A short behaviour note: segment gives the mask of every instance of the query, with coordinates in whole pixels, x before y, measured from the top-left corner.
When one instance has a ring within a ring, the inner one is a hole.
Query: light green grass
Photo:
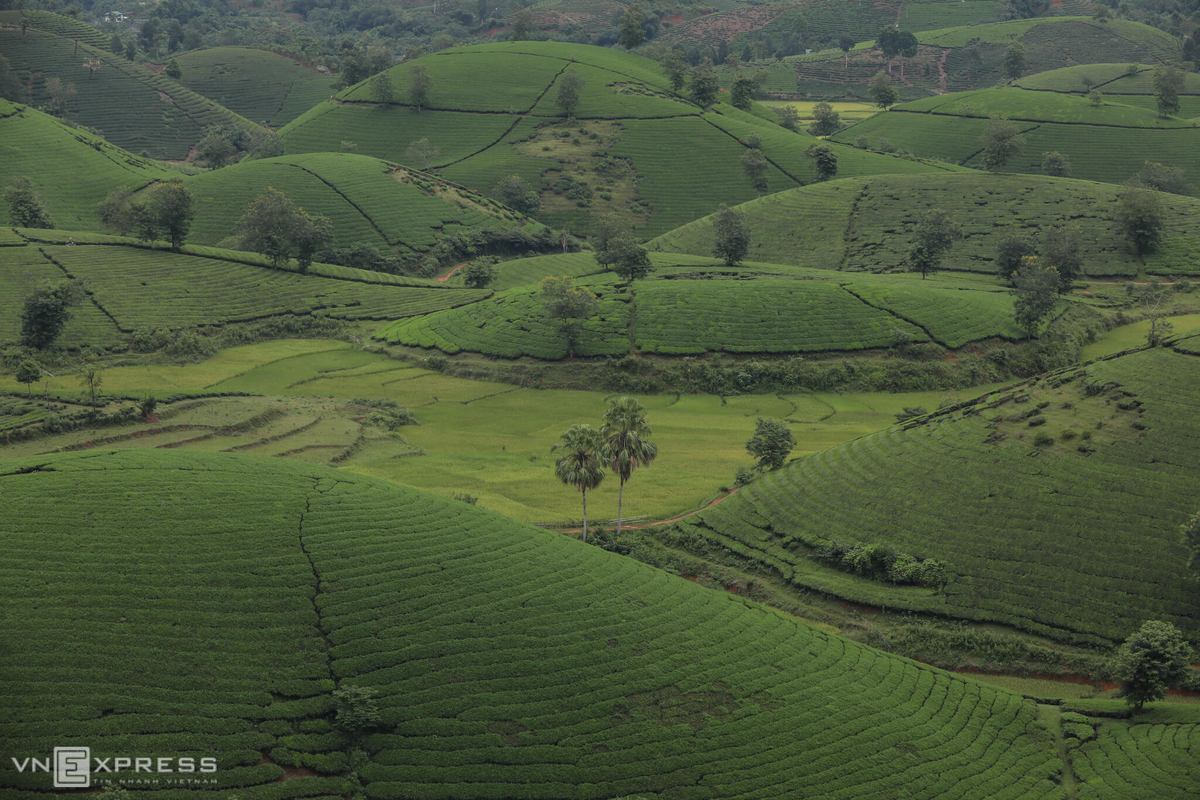
[[[1101,357],[1125,350],[1145,345],[1150,326],[1149,319],[1139,322],[1117,327],[1105,333],[1094,342],[1083,347],[1080,353],[1080,359],[1085,361]],[[1174,327],[1174,334],[1185,334],[1200,327],[1200,314],[1189,314],[1168,318]]]
[[[1192,128],[1190,121],[1175,117],[1162,118],[1155,112],[1142,108],[1122,104],[1120,97],[1111,97],[1099,106],[1095,106],[1086,97],[1049,92],[1038,92],[1017,88],[1008,87],[959,93],[922,99],[896,107],[895,111],[909,113],[948,114],[958,116],[986,118],[994,114],[1021,121],[1066,123],[1125,128]]]

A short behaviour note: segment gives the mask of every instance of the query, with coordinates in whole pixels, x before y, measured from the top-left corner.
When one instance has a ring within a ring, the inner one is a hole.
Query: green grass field
[[[1054,781],[1063,765],[1032,701],[828,635],[785,615],[560,536],[432,495],[321,467],[218,454],[98,451],[5,462],[3,582],[16,621],[5,629],[4,682],[9,746],[37,753],[44,742],[91,744],[93,755],[202,751],[218,760],[203,797],[236,790],[269,797],[340,793],[345,779],[345,741],[329,727],[334,687],[366,686],[378,692],[382,723],[357,771],[370,797],[606,797],[667,792],[680,796],[775,797],[818,788],[824,798],[854,798],[903,792],[974,798],[1062,797]],[[3,765],[0,783],[13,798],[33,797],[49,778]],[[284,785],[284,764],[310,768]],[[46,703],[60,710],[48,721]]]
[[[424,252],[434,245],[439,234],[451,234],[468,229],[503,229],[538,225],[489,198],[374,158],[350,153],[323,153],[280,157],[246,162],[191,177],[185,183],[194,195],[197,209],[192,238],[199,243],[237,246],[236,225],[248,204],[270,187],[282,192],[308,212],[326,216],[333,221],[337,245],[362,243],[409,252]]]
[[[105,48],[95,48],[81,41],[76,54],[74,40],[31,28],[23,36],[19,30],[0,28],[0,49],[18,72],[32,70],[37,74],[32,93],[32,102],[36,105],[48,104],[49,96],[44,84],[52,77],[60,77],[64,83],[73,83],[78,91],[66,103],[70,120],[100,131],[109,142],[136,154],[161,159],[183,160],[204,135],[204,128],[211,125],[240,126],[255,132],[263,132],[259,126],[160,74],[116,56]],[[101,61],[101,67],[93,75],[81,68],[82,61],[90,57]]]
[[[1200,447],[1200,431],[1189,414],[1191,390],[1200,378],[1200,360],[1173,349],[1157,349],[1095,363],[1084,374],[1071,371],[994,393],[963,409],[951,409],[917,425],[899,426],[799,460],[749,486],[685,527],[690,535],[708,539],[796,584],[861,602],[1009,625],[1044,635],[1081,642],[1118,642],[1149,617],[1168,619],[1195,635],[1197,600],[1184,566],[1177,528],[1193,511],[1190,473],[1173,465],[1189,463]],[[818,559],[816,548],[831,540],[879,543],[919,557],[945,559],[951,578],[944,594],[851,576]]]
[[[280,132],[290,153],[340,150],[349,141],[359,152],[404,164],[408,143],[426,137],[442,151],[434,165],[446,178],[487,194],[498,180],[517,173],[540,187],[543,203],[539,220],[587,234],[594,213],[607,212],[623,215],[645,235],[656,235],[715,209],[721,203],[737,204],[756,195],[739,162],[749,134],[759,135],[763,152],[772,163],[768,178],[772,192],[815,180],[815,171],[803,152],[814,137],[787,132],[767,119],[719,105],[707,113],[670,92],[660,67],[648,59],[601,48],[545,42],[520,42],[451,49],[418,60],[435,80],[427,108],[419,112],[409,104],[407,74],[418,61],[400,65],[389,71],[398,96],[394,104],[373,103],[365,82],[349,89],[298,118]],[[842,175],[857,175],[887,172],[928,172],[947,168],[838,147]],[[586,81],[579,105],[571,122],[554,103],[557,79],[569,67]],[[565,200],[553,192],[563,175],[588,184],[589,196]]]
[[[965,238],[954,245],[943,264],[946,270],[995,273],[994,254],[1001,239],[1016,234],[1037,241],[1040,229],[1050,226],[1078,227],[1082,232],[1085,276],[1135,276],[1140,268],[1112,219],[1119,188],[1098,183],[1033,176],[968,174],[881,176],[865,180],[837,180],[764,197],[742,205],[751,234],[750,259],[824,269],[887,271],[901,269],[911,243],[911,231],[922,211],[934,208],[950,210],[963,227]],[[1192,274],[1200,269],[1192,256],[1196,247],[1192,221],[1200,210],[1195,199],[1162,194],[1165,211],[1165,240],[1161,252],[1146,260],[1152,272]],[[710,218],[702,219],[653,240],[648,247],[658,251],[710,255],[715,239]]]
[[[181,53],[176,59],[182,71],[180,83],[195,92],[259,124],[282,127],[331,95],[334,79],[302,66],[290,58],[268,51],[242,47],[217,47]]]
[[[29,177],[44,199],[51,215],[58,227],[99,231],[100,223],[94,208],[110,191],[123,185],[134,190],[152,181],[171,177],[172,173],[159,165],[125,151],[86,131],[75,129],[40,111],[0,99],[0,185],[18,176]],[[3,213],[7,219],[8,210],[6,203]]]

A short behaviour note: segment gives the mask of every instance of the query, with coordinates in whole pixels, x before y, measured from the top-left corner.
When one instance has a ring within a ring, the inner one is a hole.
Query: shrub
[[[1035,415],[1029,419],[1028,424],[1029,427],[1035,427],[1043,425],[1046,423],[1046,418],[1042,415]]]
[[[1034,446],[1048,446],[1054,442],[1054,437],[1051,436],[1043,431],[1036,434],[1033,440]]]

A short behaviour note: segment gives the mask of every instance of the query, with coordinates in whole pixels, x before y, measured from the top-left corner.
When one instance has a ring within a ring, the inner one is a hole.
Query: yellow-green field
[[[1112,329],[1092,343],[1082,348],[1080,359],[1085,361],[1140,346],[1145,345],[1150,325],[1149,319]],[[1200,313],[1169,317],[1177,335],[1200,327]]]
[[[859,122],[880,113],[878,107],[868,103],[852,102],[830,102],[829,104],[839,115],[843,123]],[[768,108],[779,108],[790,106],[797,110],[802,124],[806,126],[814,122],[813,108],[819,101],[797,101],[768,100],[759,102]]]
[[[414,411],[421,425],[399,431],[411,446],[401,455],[388,443],[369,443],[344,462],[345,468],[446,494],[468,493],[479,498],[480,505],[529,522],[558,522],[579,517],[578,493],[555,480],[550,448],[573,422],[599,425],[608,395],[600,392],[540,390],[449,377],[331,340],[274,341],[233,348],[197,365],[120,367],[104,370],[104,392],[131,395],[242,391],[273,397],[391,398]],[[821,450],[891,425],[902,407],[921,405],[933,410],[941,401],[982,393],[986,386],[960,392],[825,394],[791,396],[753,395],[729,397],[667,394],[642,397],[661,455],[653,465],[636,473],[626,492],[625,515],[667,519],[714,499],[722,488],[731,485],[736,468],[753,464],[744,447],[759,416],[788,419],[799,445],[793,455]],[[611,480],[589,495],[589,515],[593,520],[616,517],[617,484]],[[51,392],[78,393],[78,381],[74,375],[63,375],[47,383]],[[0,389],[24,391],[11,376],[0,376]],[[298,434],[289,449],[306,445],[305,434]]]

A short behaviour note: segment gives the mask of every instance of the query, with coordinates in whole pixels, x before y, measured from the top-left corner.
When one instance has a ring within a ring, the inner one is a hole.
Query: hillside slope
[[[1140,267],[1113,221],[1119,187],[1070,179],[1009,175],[975,175],[881,176],[868,179],[838,180],[788,191],[749,202],[741,207],[751,234],[750,259],[826,269],[884,271],[901,270],[912,243],[912,230],[921,213],[932,208],[952,212],[964,229],[964,239],[954,244],[942,266],[948,270],[995,273],[995,247],[1007,236],[1022,236],[1036,243],[1041,229],[1051,226],[1078,227],[1082,233],[1083,272],[1087,277],[1135,276]],[[1158,273],[1200,274],[1194,225],[1200,203],[1190,198],[1161,194],[1165,210],[1165,240],[1160,252],[1146,258],[1146,270]],[[715,239],[711,218],[704,218],[657,238],[648,245],[653,250],[711,256]]]
[[[190,177],[185,182],[195,197],[196,215],[191,238],[198,243],[236,246],[238,221],[250,201],[274,187],[309,212],[324,215],[332,220],[337,244],[344,246],[361,243],[408,253],[427,252],[438,236],[470,229],[515,229],[540,230],[544,227],[484,196],[378,159],[349,153],[318,153],[249,161]]]
[[[815,140],[807,134],[789,132],[774,124],[770,111],[750,115],[719,103],[707,112],[671,92],[659,66],[648,59],[603,48],[547,42],[518,42],[450,49],[389,69],[397,100],[391,103],[374,103],[367,81],[351,87],[292,122],[280,132],[290,153],[340,150],[351,145],[356,151],[407,165],[409,143],[426,138],[441,151],[432,165],[448,179],[486,193],[505,176],[520,175],[540,189],[541,209],[537,217],[551,225],[588,233],[595,213],[612,212],[624,216],[645,235],[655,235],[714,210],[721,203],[745,202],[756,194],[739,161],[751,136],[757,135],[768,161],[769,192],[814,181],[815,171],[803,151]],[[949,169],[838,146],[839,174],[847,176],[891,172],[923,172]],[[555,103],[558,83],[569,68],[585,81],[571,121]],[[419,113],[409,100],[409,75],[418,66],[426,69],[434,84],[427,103]]]
[[[14,618],[0,635],[7,745],[16,753],[86,743],[99,758],[132,751],[169,755],[197,750],[218,760],[211,784],[180,788],[207,798],[237,788],[265,798],[344,793],[347,743],[329,724],[335,686],[375,689],[382,717],[354,770],[370,798],[599,798],[641,794],[693,798],[863,797],[1062,798],[1056,779],[1063,766],[1031,700],[831,636],[775,611],[705,588],[611,553],[449,500],[349,473],[273,459],[173,451],[92,452],[0,463],[5,536],[0,541],[0,582]],[[0,768],[6,798],[29,800],[50,783],[46,773],[17,773],[7,760]],[[284,766],[302,765],[283,787]],[[46,719],[48,701],[60,711]]]
[[[87,131],[74,128],[40,111],[0,99],[0,185],[5,185],[16,176],[29,177],[42,196],[56,225],[62,228],[99,231],[101,224],[94,208],[109,192],[122,186],[135,189],[154,181],[178,176],[159,165],[130,153]],[[1,212],[7,221],[8,208]]]
[[[677,527],[683,536],[714,543],[799,585],[866,603],[1013,626],[1052,637],[1100,645],[1121,641],[1147,619],[1168,619],[1194,638],[1200,630],[1200,596],[1186,569],[1178,527],[1196,511],[1197,475],[1190,467],[1200,455],[1200,426],[1191,410],[1200,367],[1193,342],[1140,352],[1026,382],[793,462]],[[945,560],[950,577],[944,593],[851,575],[838,549],[865,541],[913,556]]]

